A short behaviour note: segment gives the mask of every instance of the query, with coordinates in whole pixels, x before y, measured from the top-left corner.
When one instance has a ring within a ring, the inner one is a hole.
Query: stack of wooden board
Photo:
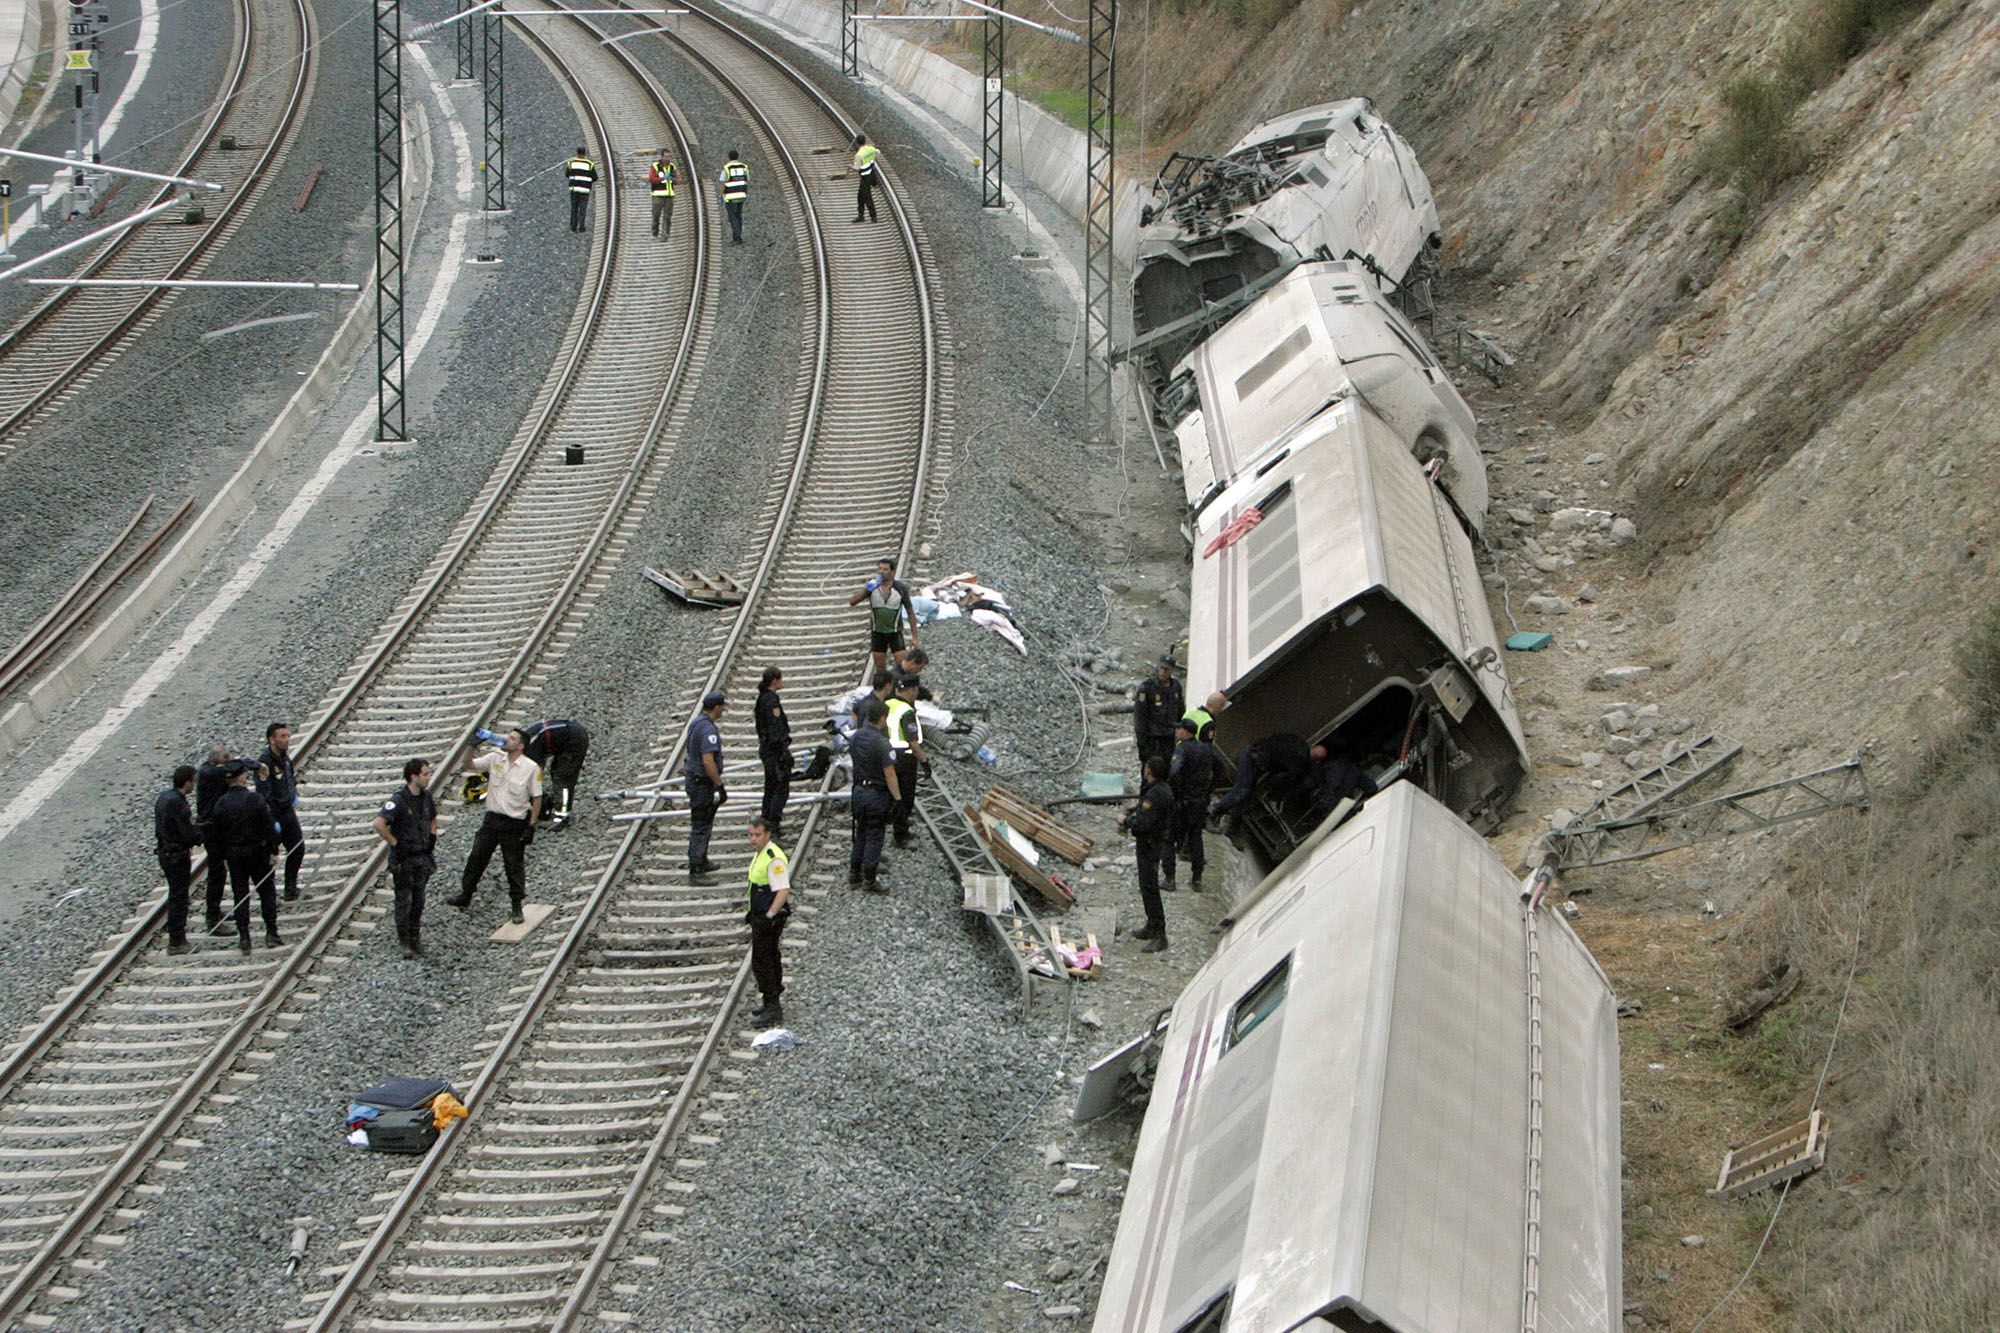
[[[1007,829],[1079,866],[1089,856],[1095,841],[1062,823],[1047,811],[1028,802],[998,784],[983,796],[977,808],[967,807],[963,813],[995,860],[1013,875],[1047,901],[1065,910],[1076,903],[1075,891],[1067,881],[1049,873],[1019,849],[1007,835]]]
[[[727,575],[711,575],[697,569],[687,576],[670,570],[663,572],[649,567],[644,570],[645,577],[678,599],[690,605],[709,607],[741,606],[745,599],[745,590]]]

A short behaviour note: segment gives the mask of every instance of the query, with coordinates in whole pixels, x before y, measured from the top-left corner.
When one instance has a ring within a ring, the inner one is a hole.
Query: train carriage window
[[[1246,993],[1232,1008],[1224,1036],[1224,1055],[1236,1046],[1279,1008],[1286,994],[1292,957],[1288,956]]]
[[[1235,381],[1235,392],[1239,401],[1246,399],[1264,385],[1312,343],[1311,328],[1302,324],[1256,362]]]

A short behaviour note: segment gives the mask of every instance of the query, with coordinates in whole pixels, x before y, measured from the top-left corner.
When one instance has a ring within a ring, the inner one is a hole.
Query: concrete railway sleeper
[[[640,820],[587,887],[566,933],[539,953],[539,967],[507,997],[489,1050],[463,1082],[470,1118],[452,1123],[367,1230],[348,1263],[324,1270],[334,1288],[305,1297],[316,1309],[295,1327],[320,1329],[573,1328],[584,1320],[623,1241],[641,1221],[676,1215],[691,1186],[669,1173],[698,1167],[711,1100],[733,1097],[725,1085],[742,1074],[720,1066],[734,1013],[748,983],[740,886],[692,883],[679,831]],[[853,619],[840,594],[874,555],[913,548],[940,433],[941,315],[932,305],[921,238],[890,181],[885,227],[862,232],[846,225],[852,192],[813,170],[812,148],[848,142],[853,125],[773,54],[705,14],[699,22],[666,38],[712,77],[764,135],[791,179],[795,225],[807,229],[817,260],[819,348],[812,393],[796,408],[792,468],[765,516],[763,551],[713,666],[657,746],[659,783],[678,774],[682,753],[678,721],[712,688],[746,704],[763,664],[783,662],[792,698],[817,699],[852,686],[863,657],[798,652],[801,625],[853,646]],[[793,847],[794,886],[805,889],[823,810],[810,805]],[[737,847],[754,801],[734,799],[721,809],[717,849]],[[725,751],[741,755],[751,746],[748,708],[724,716]],[[814,895],[808,890],[787,948],[812,947]],[[856,515],[851,478],[864,471],[878,478],[872,512]]]
[[[107,240],[73,276],[124,279],[181,279],[194,277],[248,216],[290,148],[316,70],[316,26],[307,0],[236,0],[236,53],[224,91],[193,147],[171,174],[211,181],[224,187],[219,195],[191,196],[194,205],[218,200],[203,222],[193,225],[159,219],[134,226]],[[0,339],[0,356],[9,370],[0,386],[0,460],[16,451],[27,427],[95,376],[121,346],[158,316],[172,298],[170,290],[137,288],[58,288]],[[164,186],[148,202],[162,204],[180,187]],[[260,146],[254,151],[221,147],[225,137],[235,144]]]
[[[156,901],[93,961],[0,1066],[0,1218],[14,1220],[0,1249],[0,1323],[61,1321],[36,1305],[71,1290],[50,1281],[108,1219],[131,1220],[122,1200],[149,1173],[158,1184],[183,1163],[162,1159],[184,1123],[225,1078],[240,1085],[272,1052],[318,990],[301,984],[327,975],[383,914],[381,844],[362,834],[408,753],[431,753],[448,772],[464,752],[470,727],[495,714],[559,658],[623,552],[672,459],[671,441],[700,371],[714,299],[705,226],[690,227],[663,263],[657,246],[624,243],[643,228],[647,199],[613,180],[593,242],[584,295],[552,372],[501,465],[422,579],[303,730],[301,816],[315,849],[283,923],[288,944],[245,959],[226,947],[169,960],[160,933],[165,905]],[[594,136],[620,154],[686,141],[659,89],[623,53],[590,47],[565,56],[545,47],[545,59],[572,88]],[[563,465],[566,442],[589,443],[585,465]],[[477,624],[486,652],[470,657],[463,636]],[[71,1119],[48,1108],[103,1107]],[[83,1132],[58,1135],[36,1127],[54,1122]],[[181,1046],[169,1043],[192,1028],[204,1034]]]

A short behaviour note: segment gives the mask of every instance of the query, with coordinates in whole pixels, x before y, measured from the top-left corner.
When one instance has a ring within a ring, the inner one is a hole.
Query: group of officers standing
[[[679,170],[670,149],[663,146],[647,167],[646,184],[652,203],[651,236],[661,239],[669,238]],[[716,178],[733,245],[743,243],[744,206],[749,196],[750,169],[733,147]],[[597,165],[581,144],[564,166],[570,210],[569,227],[572,232],[587,233],[589,203],[599,176]],[[855,223],[879,221],[874,194],[880,180],[879,149],[862,133],[854,136],[852,166],[857,182]]]

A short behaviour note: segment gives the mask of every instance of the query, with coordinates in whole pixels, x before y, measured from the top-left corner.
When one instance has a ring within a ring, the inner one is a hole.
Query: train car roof
[[[1351,399],[1336,403],[1299,429],[1258,468],[1245,474],[1200,513],[1192,568],[1188,697],[1203,698],[1216,689],[1233,695],[1306,633],[1335,615],[1355,597],[1379,587],[1412,612],[1459,661],[1498,642],[1470,542],[1394,431],[1364,404]],[[1526,740],[1505,678],[1493,671],[1470,672],[1523,753]],[[1242,528],[1253,508],[1263,517],[1253,526]],[[1231,542],[1232,523],[1244,530]]]
[[[1194,506],[1281,447],[1287,433],[1334,399],[1360,394],[1395,428],[1407,447],[1428,435],[1449,451],[1451,470],[1448,482],[1455,504],[1477,528],[1482,525],[1489,498],[1483,460],[1477,449],[1475,417],[1418,331],[1390,303],[1366,268],[1357,261],[1324,261],[1299,265],[1204,341],[1175,368],[1194,376],[1200,405],[1176,430],[1188,502]]]
[[[1337,120],[1359,116],[1376,116],[1372,100],[1364,96],[1323,103],[1295,110],[1253,126],[1228,150],[1228,156],[1276,139],[1297,135],[1328,132]]]
[[[1096,1333],[1173,1333],[1185,1329],[1284,1330],[1323,1316],[1334,1327],[1419,1332],[1520,1327],[1531,1298],[1542,1330],[1613,1329],[1622,1312],[1619,1086],[1615,996],[1586,949],[1557,913],[1537,911],[1540,1083],[1533,1081],[1526,914],[1514,878],[1481,838],[1412,784],[1394,783],[1348,822],[1307,842],[1278,871],[1175,1003],[1096,1317]]]

